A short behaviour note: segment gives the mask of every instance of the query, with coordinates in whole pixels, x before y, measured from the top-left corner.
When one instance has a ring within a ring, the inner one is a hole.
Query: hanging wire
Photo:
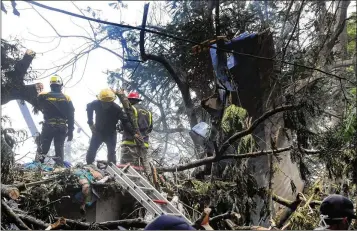
[[[24,1],[37,6],[49,10],[61,13],[75,17],[99,23],[104,24],[121,27],[131,29],[143,31],[155,34],[185,42],[191,43],[197,45],[202,45],[201,43],[188,39],[179,37],[162,32],[157,31],[140,27],[110,22],[92,18],[67,11],[48,6],[42,4],[38,2],[30,1]],[[212,45],[207,45],[207,47],[233,54],[260,59],[281,62],[290,65],[302,67],[310,70],[314,70],[322,73],[327,75],[335,77],[341,80],[345,80],[351,82],[345,78],[316,68],[303,65],[282,60],[277,60],[273,58],[258,56],[250,54],[243,53],[216,47]]]

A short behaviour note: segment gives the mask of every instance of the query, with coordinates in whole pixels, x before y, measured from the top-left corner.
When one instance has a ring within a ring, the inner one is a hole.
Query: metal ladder
[[[172,215],[181,217],[188,222],[191,226],[193,223],[188,219],[176,208],[161,194],[141,175],[133,168],[129,164],[122,169],[121,169],[112,163],[109,163],[106,170],[117,182],[121,185],[140,203],[155,217],[166,214],[167,215]]]

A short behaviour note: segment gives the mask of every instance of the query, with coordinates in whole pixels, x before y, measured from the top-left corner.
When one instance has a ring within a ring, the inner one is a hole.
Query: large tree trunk
[[[5,104],[12,100],[22,100],[26,101],[36,107],[36,102],[37,92],[42,86],[41,84],[37,84],[25,85],[24,82],[24,78],[27,73],[28,68],[29,68],[32,61],[35,56],[34,52],[30,50],[27,50],[22,59],[16,63],[13,71],[7,73],[7,81],[1,87],[1,105]]]
[[[33,105],[35,110],[37,109],[36,100],[38,89],[42,88],[42,84],[24,85],[24,78],[32,61],[35,56],[34,52],[30,50],[27,50],[22,59],[15,64],[13,71],[7,72],[5,77],[6,79],[5,83],[1,87],[1,105],[5,104],[13,100],[17,100],[26,101]],[[12,150],[14,146],[14,142],[12,138],[5,133],[2,127],[1,142],[1,175],[2,183],[12,183],[12,176],[11,172],[14,164],[14,154]]]

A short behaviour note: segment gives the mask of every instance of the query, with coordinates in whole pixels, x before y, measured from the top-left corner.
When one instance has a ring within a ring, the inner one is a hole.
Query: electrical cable
[[[65,14],[75,17],[104,24],[115,26],[131,29],[143,31],[147,32],[178,40],[190,43],[197,45],[202,45],[201,43],[189,39],[181,38],[176,36],[161,32],[149,29],[134,26],[117,23],[110,22],[92,18],[67,11],[48,6],[42,4],[37,2],[31,1],[24,1],[37,6],[43,8]],[[303,65],[282,60],[278,60],[271,58],[259,56],[243,53],[216,47],[211,45],[207,45],[207,47],[233,54],[255,58],[260,59],[275,61],[281,62],[290,65],[302,67],[310,70],[314,70],[322,73],[328,75],[335,77],[339,79],[348,80],[345,78],[316,68]]]

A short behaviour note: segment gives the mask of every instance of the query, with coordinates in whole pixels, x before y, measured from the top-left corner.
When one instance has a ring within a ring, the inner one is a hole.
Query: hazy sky
[[[22,45],[26,48],[34,50],[37,54],[32,63],[32,68],[40,71],[63,63],[71,57],[70,52],[85,44],[86,40],[77,38],[64,38],[60,40],[47,37],[56,35],[52,28],[33,10],[29,4],[22,1],[16,1],[20,13],[20,17],[14,15],[10,9],[6,15],[3,11],[1,17],[2,26],[1,37],[10,41],[10,36],[16,37],[22,41]],[[64,89],[64,93],[68,94],[71,98],[75,107],[75,119],[89,135],[91,134],[87,124],[86,104],[95,99],[95,95],[102,89],[107,87],[107,75],[102,72],[112,69],[121,68],[121,60],[108,52],[100,49],[91,52],[89,56],[87,66],[83,76],[83,72],[86,56],[79,61],[77,65],[77,70],[74,74],[74,79],[68,83]],[[128,5],[127,9],[117,10],[113,9],[107,4],[114,1],[74,1],[79,8],[84,9],[88,6],[102,11],[100,15],[100,19],[118,23],[121,21],[131,25],[140,25],[142,16],[144,1],[128,1],[124,3]],[[62,35],[80,35],[87,36],[86,32],[75,24],[79,25],[91,32],[88,22],[85,20],[54,12],[34,6],[55,28]],[[2,107],[2,115],[7,115],[11,116],[13,129],[25,129],[30,133],[20,111],[19,107],[16,101],[12,101]],[[41,1],[40,3],[79,14],[78,9],[69,1]],[[31,139],[26,141],[22,147],[15,150],[20,156],[37,149],[32,139]],[[45,91],[49,91],[49,78],[43,78],[33,82],[43,82]],[[66,81],[71,72],[71,68],[57,73]],[[42,127],[38,124],[43,118],[41,113],[38,115],[34,115],[33,118],[40,131]],[[75,134],[74,139],[81,139],[88,144],[89,141],[83,133]],[[114,49],[120,46],[116,43],[104,43],[106,47]],[[26,162],[31,161],[35,156],[29,155],[22,159],[22,162]],[[101,151],[97,158],[106,158],[105,152],[106,148]],[[83,77],[83,79],[74,87],[70,87]],[[10,6],[10,2],[5,2],[6,5]],[[40,38],[35,36],[40,36],[45,38]],[[31,105],[28,106],[31,111]],[[84,153],[78,153],[79,156]]]

